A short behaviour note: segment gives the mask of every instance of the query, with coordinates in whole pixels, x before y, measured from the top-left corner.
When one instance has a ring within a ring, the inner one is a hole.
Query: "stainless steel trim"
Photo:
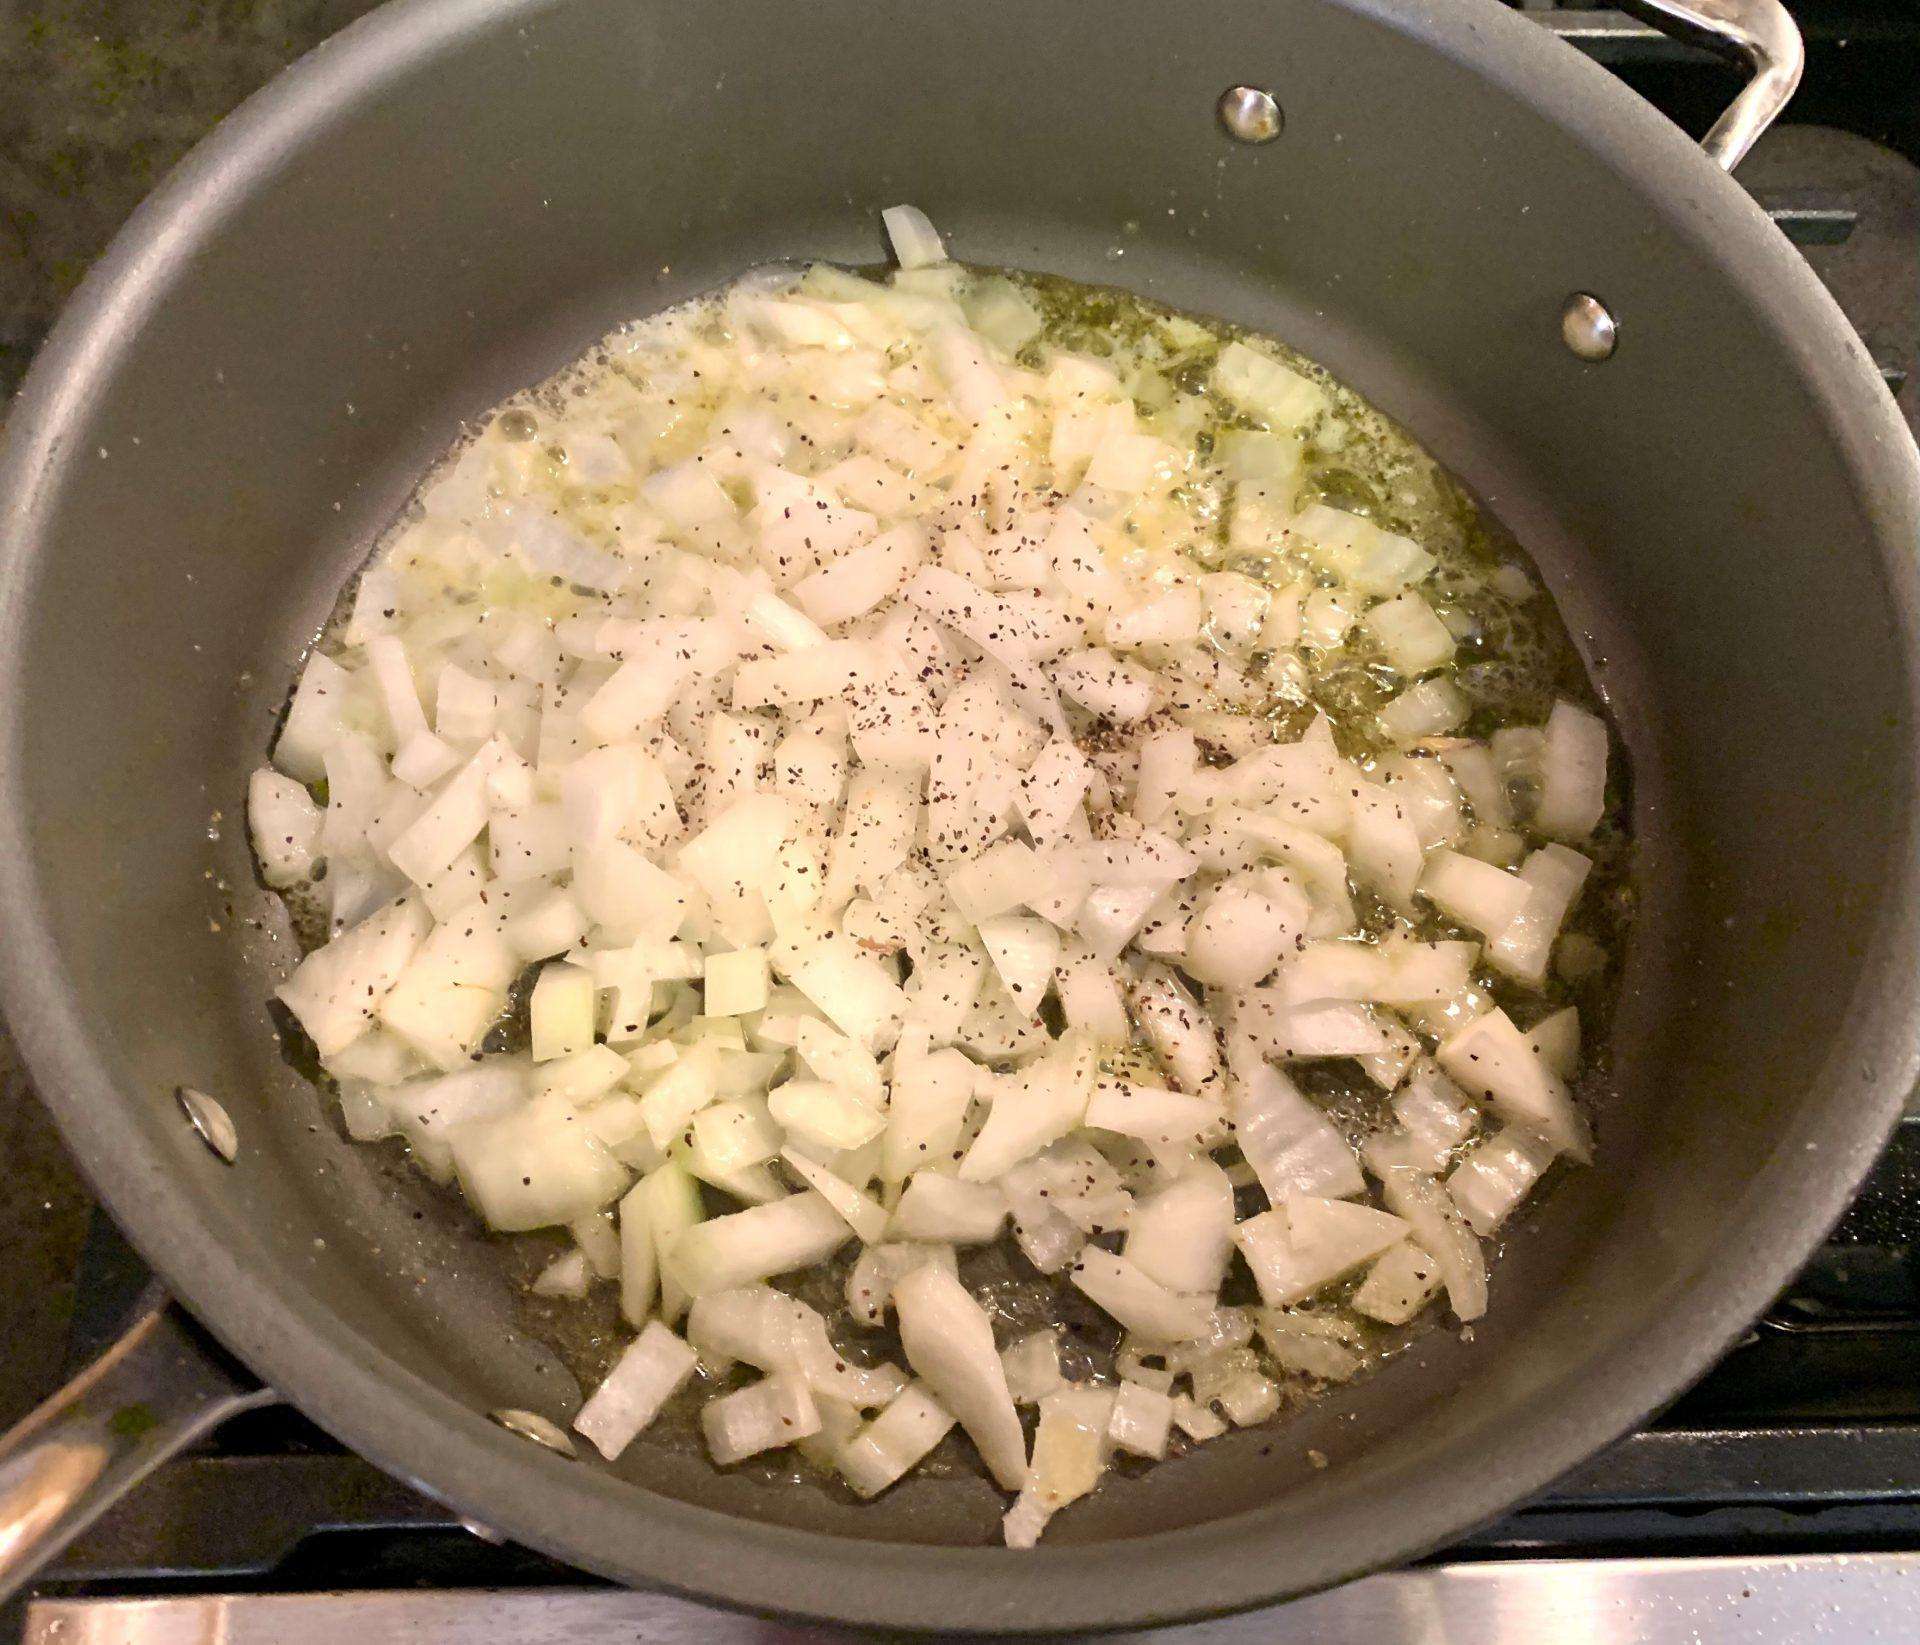
[[[1783,110],[1799,86],[1804,68],[1804,45],[1799,31],[1781,0],[1621,0],[1625,8],[1667,34],[1702,46],[1747,68],[1752,77],[1702,141],[1703,152],[1730,173]]]
[[[1737,1645],[1808,1640],[1890,1641],[1912,1637],[1920,1579],[1920,1553],[1735,1558],[1502,1561],[1451,1564],[1375,1575],[1322,1594],[1232,1618],[1158,1631],[1104,1636],[1149,1645],[1422,1645],[1469,1639],[1480,1645],[1532,1645],[1575,1640],[1591,1645]],[[811,1645],[846,1636],[721,1612],[667,1596],[598,1588],[514,1590],[373,1590],[354,1593],[216,1594],[146,1599],[41,1599],[29,1608],[22,1645],[337,1645],[341,1638],[414,1645],[600,1645],[613,1640],[646,1640],[651,1645]]]
[[[105,1355],[0,1439],[0,1600],[12,1594],[100,1514],[155,1467],[237,1411],[275,1402],[276,1396],[215,1355],[163,1294],[151,1292],[133,1325]]]
[[[1626,47],[1657,47],[1672,40],[1672,36],[1651,24],[1613,9],[1561,9],[1537,11],[1528,8],[1527,17],[1549,32],[1584,49],[1597,52]],[[1675,54],[1685,55],[1681,48],[1676,45],[1669,49]]]

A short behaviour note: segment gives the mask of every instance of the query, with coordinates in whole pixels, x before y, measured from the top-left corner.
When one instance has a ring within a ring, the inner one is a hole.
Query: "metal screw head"
[[[238,1147],[237,1129],[224,1107],[210,1096],[193,1088],[182,1086],[177,1088],[177,1097],[193,1128],[204,1143],[225,1162],[232,1164],[237,1157]]]
[[[516,1408],[501,1408],[489,1412],[492,1419],[508,1430],[562,1456],[573,1458],[577,1453],[569,1436],[551,1420],[535,1412]]]
[[[1582,360],[1597,363],[1609,359],[1618,347],[1619,327],[1613,315],[1597,297],[1587,293],[1575,293],[1565,302],[1561,317],[1562,338],[1569,351]]]
[[[1268,143],[1280,136],[1284,128],[1284,116],[1275,98],[1263,89],[1243,84],[1230,87],[1218,99],[1217,112],[1221,124],[1229,136],[1242,143],[1253,145]]]

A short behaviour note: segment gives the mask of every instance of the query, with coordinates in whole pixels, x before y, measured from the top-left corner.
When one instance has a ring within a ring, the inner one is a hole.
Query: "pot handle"
[[[1806,61],[1801,33],[1781,0],[1619,0],[1624,8],[1670,36],[1704,47],[1749,69],[1752,78],[1701,141],[1705,155],[1730,173],[1780,114],[1799,86]]]
[[[234,1414],[274,1403],[278,1398],[210,1344],[169,1298],[155,1288],[144,1295],[133,1323],[100,1358],[0,1438],[0,1603],[13,1593],[151,1470]]]

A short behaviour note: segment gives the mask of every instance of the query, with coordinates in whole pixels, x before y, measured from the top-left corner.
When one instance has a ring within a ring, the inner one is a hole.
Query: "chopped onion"
[[[955,1416],[942,1404],[929,1384],[917,1382],[909,1386],[875,1418],[855,1433],[842,1447],[836,1460],[837,1468],[858,1495],[869,1498],[879,1494],[919,1463],[955,1424]]]
[[[909,1177],[892,1215],[887,1234],[894,1239],[965,1245],[986,1244],[997,1238],[1009,1212],[1004,1190],[994,1183],[965,1181],[936,1170],[922,1170]]]
[[[692,1298],[808,1267],[835,1253],[851,1235],[845,1220],[818,1193],[806,1192],[709,1220],[685,1230],[662,1254],[663,1267]]]
[[[1607,733],[1604,723],[1596,716],[1565,701],[1556,702],[1547,723],[1541,759],[1540,790],[1534,814],[1534,824],[1542,833],[1566,839],[1584,839],[1592,833],[1604,811],[1607,756]]]
[[[1261,1060],[1247,1059],[1252,1065],[1241,1072],[1238,1063],[1231,1091],[1236,1141],[1272,1204],[1280,1205],[1293,1193],[1344,1199],[1363,1192],[1364,1179],[1351,1147],[1330,1119],[1312,1104],[1283,1073]]]
[[[1234,1237],[1269,1307],[1301,1302],[1406,1237],[1409,1226],[1397,1216],[1355,1203],[1296,1194],[1287,1198],[1283,1205],[1239,1224]]]
[[[1060,1508],[1095,1489],[1106,1466],[1109,1427],[1115,1395],[1109,1390],[1068,1386],[1049,1395],[1040,1404],[1041,1415],[1026,1481],[1004,1521],[1004,1536],[1008,1547],[1032,1547],[1047,1522]]]
[[[890,1241],[866,1245],[849,1273],[846,1290],[848,1312],[856,1321],[875,1327],[881,1326],[891,1308],[893,1286],[898,1279],[922,1264],[930,1263],[957,1274],[956,1256],[950,1244],[911,1241]]]
[[[1487,1101],[1502,1117],[1532,1129],[1558,1151],[1567,1153],[1584,1162],[1591,1158],[1591,1138],[1567,1086],[1501,1009],[1480,1016],[1443,1042],[1436,1054],[1439,1064],[1469,1096]]]
[[[1026,1483],[1026,1445],[986,1313],[957,1279],[937,1267],[923,1266],[902,1277],[894,1289],[900,1334],[909,1363],[969,1433],[993,1477],[1006,1489],[1017,1491]]]
[[[1058,1329],[1046,1328],[1031,1333],[1003,1352],[1001,1358],[1011,1395],[1017,1405],[1039,1405],[1046,1397],[1068,1384],[1061,1371]]]
[[[711,1457],[718,1466],[728,1466],[764,1451],[792,1444],[821,1430],[821,1417],[810,1389],[802,1379],[789,1375],[777,1375],[707,1402],[701,1411],[701,1423]]]
[[[575,1417],[573,1426],[610,1460],[616,1459],[640,1432],[652,1423],[668,1400],[690,1377],[698,1361],[692,1349],[659,1321],[650,1322],[624,1353]]]
[[[1496,1231],[1550,1166],[1554,1155],[1553,1146],[1523,1126],[1511,1125],[1472,1146],[1447,1180],[1445,1189],[1474,1233],[1485,1237]]]
[[[932,266],[946,261],[946,252],[942,240],[925,213],[910,205],[898,205],[884,209],[882,218],[896,262],[903,269],[914,269]]]
[[[362,580],[347,619],[306,662],[272,758],[248,783],[249,831],[270,887],[317,885],[332,931],[280,990],[334,1080],[351,1137],[398,1136],[497,1230],[562,1227],[573,1243],[533,1281],[540,1294],[578,1299],[606,1279],[640,1339],[582,1413],[582,1430],[614,1455],[699,1359],[713,1376],[745,1363],[764,1379],[705,1402],[701,1423],[720,1466],[788,1447],[870,1496],[892,1485],[959,1420],[1013,1502],[1004,1535],[1027,1546],[1061,1505],[1097,1487],[1113,1449],[1145,1456],[1275,1414],[1285,1373],[1343,1381],[1363,1365],[1362,1317],[1411,1324],[1440,1286],[1463,1321],[1486,1309],[1484,1234],[1500,1226],[1559,1152],[1586,1158],[1576,1012],[1546,1013],[1546,976],[1596,977],[1609,960],[1577,927],[1606,811],[1607,728],[1567,701],[1542,726],[1486,725],[1499,655],[1459,664],[1535,586],[1513,570],[1442,566],[1421,542],[1305,494],[1307,453],[1351,440],[1354,421],[1317,374],[1268,345],[1163,314],[1098,357],[1065,351],[1025,282],[953,265],[925,217],[905,206],[884,214],[899,270],[877,279],[825,266],[771,269],[610,338],[607,356],[526,407],[538,439],[497,416],[435,478]],[[1033,1330],[1003,1355],[955,1253],[991,1244],[1075,1288],[1124,1328],[1112,1368],[1066,1380],[1057,1333]],[[854,1240],[844,1319],[873,1330],[894,1310],[918,1381],[840,1352],[825,1316],[764,1282],[817,1269]],[[1356,1148],[1356,1107],[1308,1097],[1331,1059],[1378,1087],[1379,1124]],[[1398,693],[1360,717],[1340,684],[1370,671]],[[1267,1306],[1221,1303],[1237,1247]],[[1029,1459],[1014,1401],[1041,1407]]]
[[[1178,1291],[1152,1277],[1128,1258],[1088,1245],[1068,1271],[1074,1286],[1128,1330],[1156,1341],[1171,1342],[1202,1336],[1209,1330],[1210,1304],[1198,1295]]]

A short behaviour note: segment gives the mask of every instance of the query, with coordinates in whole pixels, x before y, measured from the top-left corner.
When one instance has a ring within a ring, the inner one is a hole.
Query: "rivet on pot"
[[[193,1128],[205,1144],[224,1161],[230,1164],[236,1160],[239,1146],[236,1127],[224,1107],[210,1096],[193,1088],[182,1086],[177,1088],[177,1097]]]
[[[1241,143],[1252,145],[1268,143],[1280,136],[1284,128],[1284,115],[1272,94],[1260,88],[1243,84],[1229,87],[1218,100],[1217,113],[1221,124],[1230,137]]]
[[[1615,353],[1619,338],[1619,326],[1613,315],[1597,297],[1587,293],[1574,293],[1564,304],[1561,317],[1562,338],[1569,351],[1582,360],[1595,363],[1607,360]]]
[[[572,1458],[578,1455],[569,1436],[551,1420],[535,1412],[516,1408],[501,1408],[489,1413],[492,1419],[508,1430],[562,1456]]]

